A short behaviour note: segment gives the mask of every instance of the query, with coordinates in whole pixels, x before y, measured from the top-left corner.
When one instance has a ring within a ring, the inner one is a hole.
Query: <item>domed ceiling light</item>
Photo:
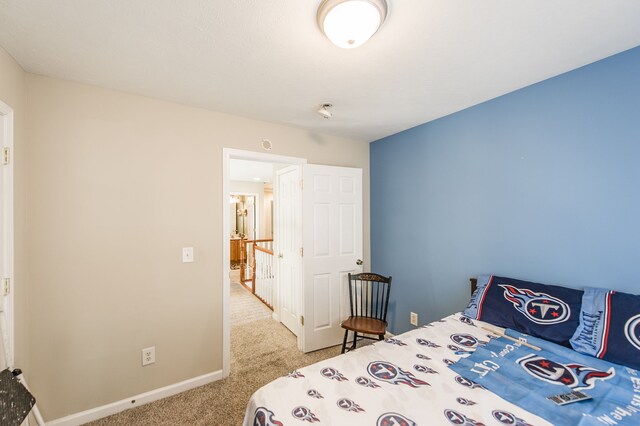
[[[323,0],[318,9],[317,16],[318,25],[329,40],[339,47],[347,49],[358,47],[366,42],[372,35],[376,33],[386,18],[387,12],[387,4],[385,0]]]

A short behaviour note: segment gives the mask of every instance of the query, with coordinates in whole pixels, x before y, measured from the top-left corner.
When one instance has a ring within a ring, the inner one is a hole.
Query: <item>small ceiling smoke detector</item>
[[[326,103],[321,106],[321,108],[316,112],[325,118],[326,119],[330,119],[332,116],[332,114],[330,110],[328,109],[332,107],[332,104]]]
[[[262,143],[261,144],[263,149],[268,151],[272,149],[272,142],[268,139],[262,139]]]

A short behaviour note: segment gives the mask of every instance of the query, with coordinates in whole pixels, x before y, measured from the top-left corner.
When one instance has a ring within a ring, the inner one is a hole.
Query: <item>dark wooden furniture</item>
[[[471,291],[472,296],[473,294],[477,288],[477,278],[471,278],[470,277]]]
[[[355,349],[358,337],[376,340],[384,340],[387,324],[386,318],[391,284],[391,277],[386,277],[373,273],[361,273],[356,275],[348,274],[350,309],[350,316],[341,325],[345,330],[342,348],[342,353],[345,353],[349,330],[354,333],[353,342],[349,350]],[[376,338],[366,336],[364,334],[378,336]]]
[[[241,260],[241,247],[242,240],[240,239],[230,239],[230,262],[240,262]]]

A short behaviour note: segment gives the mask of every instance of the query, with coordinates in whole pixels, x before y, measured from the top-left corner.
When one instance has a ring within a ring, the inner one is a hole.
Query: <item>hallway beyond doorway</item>
[[[231,325],[234,326],[272,317],[272,311],[240,284],[240,270],[232,270],[230,273],[230,303]]]

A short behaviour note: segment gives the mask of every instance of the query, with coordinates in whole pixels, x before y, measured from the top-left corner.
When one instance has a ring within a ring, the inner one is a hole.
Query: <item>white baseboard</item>
[[[219,380],[223,377],[222,369],[214,372],[203,375],[137,395],[132,397],[74,414],[45,423],[48,426],[75,426],[79,425],[118,413],[127,409],[139,406],[164,398]]]

